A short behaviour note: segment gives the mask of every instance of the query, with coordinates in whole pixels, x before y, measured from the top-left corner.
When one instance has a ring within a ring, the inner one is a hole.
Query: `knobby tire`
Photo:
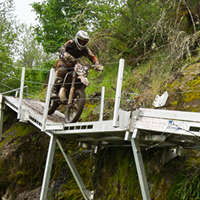
[[[83,89],[78,89],[75,91],[74,98],[72,104],[72,106],[66,106],[65,122],[68,123],[70,123],[77,122],[82,113],[83,109],[85,105],[85,93]],[[71,118],[70,114],[74,114],[75,115]],[[75,108],[76,112],[74,112],[73,108]],[[77,108],[76,110],[76,106],[77,104]]]
[[[58,107],[59,105],[56,101],[51,99],[49,104],[48,115],[52,115]]]

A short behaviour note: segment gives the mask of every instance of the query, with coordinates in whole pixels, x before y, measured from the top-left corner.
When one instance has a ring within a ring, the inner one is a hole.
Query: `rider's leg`
[[[65,75],[67,72],[67,67],[65,63],[61,60],[57,63],[57,75],[55,79],[54,84],[52,87],[51,95],[51,99],[55,99],[58,98],[58,93],[63,82],[63,79]]]
[[[54,85],[52,87],[51,95],[51,99],[57,99],[58,97],[58,93],[62,84],[63,80],[63,78],[58,76],[55,78]]]

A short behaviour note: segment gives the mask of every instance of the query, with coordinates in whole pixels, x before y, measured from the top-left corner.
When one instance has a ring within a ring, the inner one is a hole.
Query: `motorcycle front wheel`
[[[85,94],[84,90],[80,89],[76,90],[75,89],[73,100],[71,105],[67,105],[66,107],[65,120],[66,123],[70,123],[77,122],[79,118],[80,117],[84,107],[85,103]]]
[[[49,104],[48,115],[52,115],[59,106],[58,102],[54,101],[56,100],[51,99]]]

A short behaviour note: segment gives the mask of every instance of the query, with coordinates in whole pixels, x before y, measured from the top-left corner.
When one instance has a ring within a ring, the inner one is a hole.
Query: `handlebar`
[[[82,64],[79,60],[74,58],[73,56],[66,52],[62,54],[62,58],[69,61],[70,62],[78,64],[79,63],[84,66],[86,66],[94,68],[94,70],[99,71],[99,72],[103,71],[103,65],[98,64],[96,65],[88,65]]]

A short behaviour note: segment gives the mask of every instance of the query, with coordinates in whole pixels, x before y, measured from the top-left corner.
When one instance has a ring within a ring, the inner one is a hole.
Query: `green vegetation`
[[[25,190],[29,191],[33,188],[36,188],[41,186],[45,163],[48,144],[47,136],[41,133],[37,128],[33,126],[28,123],[24,123],[16,122],[16,113],[10,109],[6,108],[6,112],[4,124],[4,128],[3,141],[1,141],[0,146],[1,151],[0,158],[0,196],[3,196],[6,190],[10,191],[12,200],[16,199],[20,192]]]
[[[159,1],[149,0],[135,1],[125,0],[121,1],[107,0],[78,1],[66,0],[48,0],[38,3],[33,3],[32,7],[37,14],[40,24],[35,27],[27,27],[26,25],[17,23],[12,13],[13,8],[13,0],[4,0],[0,5],[0,31],[1,35],[0,56],[0,77],[0,93],[11,89],[19,88],[22,67],[26,67],[25,85],[28,85],[29,97],[45,100],[49,71],[58,57],[56,53],[61,45],[73,38],[78,29],[88,30],[91,38],[89,46],[104,66],[104,71],[99,73],[91,69],[89,79],[91,84],[86,90],[87,97],[86,104],[80,120],[85,121],[94,121],[99,119],[99,108],[102,85],[105,89],[104,120],[112,119],[118,70],[118,62],[120,58],[125,58],[125,64],[122,91],[121,108],[125,110],[133,110],[139,107],[151,108],[156,95],[168,91],[169,97],[165,109],[200,112],[200,80],[199,76],[200,58],[199,50],[200,28],[200,3],[195,0]],[[22,193],[29,192],[41,186],[49,138],[38,130],[29,124],[19,123],[11,110],[5,110],[3,140],[0,144],[0,198],[8,191],[14,200]],[[83,149],[78,147],[77,143],[64,141],[64,147],[70,154],[87,188],[95,191],[95,198],[105,200],[125,199],[138,200],[142,198],[136,170],[131,148],[103,148],[95,155],[91,153],[83,153]],[[200,178],[199,174],[200,156],[197,151],[185,150],[182,156],[171,161],[163,166],[159,164],[162,150],[153,148],[153,150],[143,150],[146,171],[152,199],[157,200],[187,200],[200,199]],[[76,199],[81,199],[82,196],[72,176],[60,151],[56,149],[50,185],[49,200]]]

